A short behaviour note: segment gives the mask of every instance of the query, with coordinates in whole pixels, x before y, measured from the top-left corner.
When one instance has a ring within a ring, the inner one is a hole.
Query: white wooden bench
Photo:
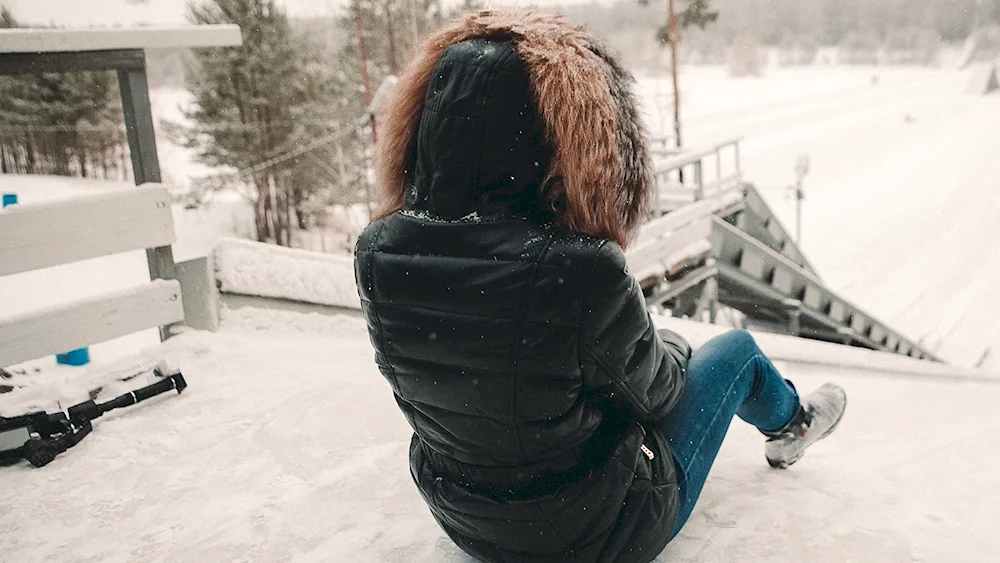
[[[169,194],[161,184],[145,184],[136,188],[48,203],[16,205],[0,210],[0,277],[139,249],[169,249],[175,238]],[[162,327],[184,321],[184,314],[180,284],[175,280],[156,279],[146,284],[63,305],[42,308],[7,317],[0,307],[0,368],[53,354],[62,353],[153,327]],[[9,295],[0,299],[0,303],[17,297]]]

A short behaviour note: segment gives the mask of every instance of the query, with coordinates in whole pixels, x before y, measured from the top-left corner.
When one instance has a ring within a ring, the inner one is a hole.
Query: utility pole
[[[353,6],[355,14],[356,33],[359,44],[359,51],[361,70],[365,94],[365,99],[366,107],[370,106],[373,98],[367,67],[367,59],[361,13],[360,0],[353,0]],[[366,175],[365,185],[368,210],[370,221],[373,215],[371,204],[372,199],[371,194],[371,187]],[[376,123],[374,113],[370,114],[370,124],[372,131],[372,141],[374,145],[377,141]]]
[[[353,4],[355,15],[356,33],[359,44],[359,48],[361,71],[365,95],[365,101],[366,107],[370,105],[372,101],[372,95],[367,65],[367,59],[361,13],[360,0],[354,0]],[[373,142],[377,141],[376,126],[374,115],[371,115],[371,122]]]
[[[413,45],[414,52],[419,45],[419,39],[420,39],[417,14],[416,0],[408,0],[411,23],[411,28]]]
[[[671,68],[674,99],[674,124],[675,146],[679,148],[682,144],[680,114],[680,95],[678,83],[678,61],[677,50],[678,40],[677,17],[675,9],[675,0],[668,0],[668,29],[671,57]]]

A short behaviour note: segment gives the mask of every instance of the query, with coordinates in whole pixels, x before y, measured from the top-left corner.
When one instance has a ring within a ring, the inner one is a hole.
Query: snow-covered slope
[[[182,368],[191,386],[182,396],[169,395],[100,419],[92,436],[42,470],[24,466],[1,468],[0,547],[4,562],[162,562],[173,561],[470,563],[436,526],[410,480],[406,461],[409,431],[376,367],[363,319],[246,309],[227,312],[220,333],[186,332],[157,351]],[[851,401],[842,427],[789,471],[772,471],[763,459],[763,438],[747,425],[735,422],[691,521],[658,561],[736,562],[745,561],[836,563],[847,561],[988,562],[1000,550],[997,465],[1000,461],[1000,419],[991,415],[1000,399],[1000,384],[984,382],[894,377],[785,363],[779,366],[806,391],[832,378],[846,387]],[[0,396],[0,412],[12,407],[10,394]],[[64,400],[75,400],[71,389],[63,388]]]

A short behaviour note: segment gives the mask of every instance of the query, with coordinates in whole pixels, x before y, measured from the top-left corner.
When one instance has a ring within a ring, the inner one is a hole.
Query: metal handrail
[[[656,167],[657,188],[655,213],[660,214],[670,210],[664,208],[662,186],[672,184],[669,189],[693,192],[693,201],[700,201],[707,196],[706,190],[714,191],[724,184],[741,182],[739,143],[743,138],[734,137],[700,149],[687,151],[659,162]],[[735,172],[724,177],[722,173],[722,152],[732,147],[735,168]],[[715,179],[709,182],[705,182],[705,159],[715,156]],[[677,170],[677,181],[666,177]],[[687,176],[684,170],[688,167],[693,167],[691,175]]]

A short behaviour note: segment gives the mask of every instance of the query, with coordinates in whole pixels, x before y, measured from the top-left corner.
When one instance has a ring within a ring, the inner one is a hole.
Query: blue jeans
[[[692,355],[689,363],[686,385],[679,403],[660,424],[671,449],[678,472],[679,504],[675,535],[687,521],[699,496],[734,415],[763,431],[781,430],[791,419],[799,406],[799,398],[794,388],[787,383],[760,350],[750,334],[742,330],[733,330],[709,341]]]

